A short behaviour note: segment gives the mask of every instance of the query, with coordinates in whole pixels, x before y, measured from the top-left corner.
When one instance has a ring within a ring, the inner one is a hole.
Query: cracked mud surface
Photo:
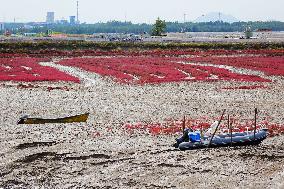
[[[253,117],[253,108],[257,106],[260,110],[260,117],[265,114],[271,117],[271,121],[282,124],[284,119],[283,79],[279,78],[273,83],[267,84],[269,89],[243,90],[218,90],[223,87],[242,84],[225,82],[205,83],[198,82],[192,83],[179,83],[155,85],[135,86],[118,84],[93,76],[98,81],[91,84],[51,84],[53,85],[73,87],[69,91],[59,90],[46,91],[40,87],[28,89],[17,89],[12,82],[0,86],[1,117],[0,140],[0,188],[34,188],[38,187],[51,188],[284,188],[284,135],[266,139],[260,146],[254,147],[207,149],[188,151],[183,152],[171,147],[177,135],[161,136],[153,136],[144,132],[127,133],[122,127],[125,122],[156,122],[171,118],[180,119],[185,114],[193,118],[208,116],[217,117],[224,107],[231,114],[239,115],[243,118]],[[91,112],[88,123],[32,125],[16,125],[17,121],[24,113],[34,117],[44,117],[48,118],[74,115],[85,112]],[[45,86],[49,83],[36,83],[40,86]]]

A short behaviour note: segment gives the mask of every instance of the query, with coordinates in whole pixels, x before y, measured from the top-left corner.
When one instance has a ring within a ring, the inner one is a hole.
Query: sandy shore
[[[198,118],[203,116],[216,117],[220,115],[222,109],[226,108],[228,113],[237,115],[242,118],[253,117],[253,108],[257,107],[260,111],[260,118],[267,116],[271,117],[271,122],[283,124],[284,101],[283,97],[284,83],[283,78],[273,78],[275,82],[263,84],[268,87],[252,90],[223,90],[224,87],[246,85],[246,83],[220,82],[205,83],[201,82],[185,83],[177,83],[141,86],[118,84],[95,75],[89,75],[91,79],[83,81],[81,85],[64,83],[59,84],[41,83],[35,83],[40,87],[28,89],[18,89],[14,83],[0,83],[0,121],[1,125],[0,134],[0,188],[34,188],[38,187],[51,188],[284,188],[284,182],[284,137],[280,136],[267,139],[262,145],[255,147],[208,149],[182,152],[171,147],[176,136],[153,136],[146,133],[136,132],[130,135],[122,127],[125,122],[156,122],[171,118],[180,120],[184,114],[192,118]],[[34,117],[59,117],[77,114],[86,112],[90,112],[88,123],[72,124],[19,125],[15,124],[21,115],[27,114]],[[67,86],[68,90],[54,90],[48,91],[45,87],[50,86]]]

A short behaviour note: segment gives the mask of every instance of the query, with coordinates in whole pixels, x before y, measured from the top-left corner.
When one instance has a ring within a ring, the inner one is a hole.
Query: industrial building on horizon
[[[69,18],[69,22],[71,25],[75,25],[76,23],[76,16],[70,16]]]
[[[0,31],[4,31],[5,30],[4,23],[5,22],[1,23],[3,22],[0,22]]]
[[[47,12],[46,21],[46,23],[51,24],[55,22],[55,13],[53,12]]]
[[[55,20],[55,12],[47,12],[46,21],[45,23],[48,24],[70,24],[72,25],[79,24],[78,20],[79,19],[75,17],[77,16],[69,16],[69,23],[68,20],[63,18],[60,20]]]
[[[51,24],[55,23],[62,24],[68,24],[68,20],[63,19],[63,18],[60,20],[55,21],[55,12],[47,12],[46,19],[46,24]],[[78,24],[80,24],[79,17],[79,1],[76,2],[77,8],[76,7],[77,12],[77,16],[69,16],[69,24],[73,25]]]

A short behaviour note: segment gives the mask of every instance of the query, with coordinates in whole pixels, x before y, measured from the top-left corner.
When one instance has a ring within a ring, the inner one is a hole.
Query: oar
[[[214,137],[214,135],[215,135],[222,120],[225,113],[226,109],[224,109],[221,117],[215,130],[213,134],[207,147],[209,148],[211,144]]]
[[[183,134],[185,134],[185,123],[186,122],[185,118],[186,120],[185,116],[184,116],[182,128]]]
[[[254,129],[254,141],[255,139],[256,131],[257,125],[256,127],[257,123],[257,117],[258,111],[256,107],[255,109],[255,116]]]
[[[233,132],[232,134],[233,130],[233,126],[232,128],[233,122],[231,122],[230,125],[230,134],[231,144],[232,147],[233,143]]]

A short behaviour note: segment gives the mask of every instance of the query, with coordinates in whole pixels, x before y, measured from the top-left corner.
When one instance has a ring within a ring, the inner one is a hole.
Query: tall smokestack
[[[77,24],[81,23],[79,21],[79,1],[77,1]]]

